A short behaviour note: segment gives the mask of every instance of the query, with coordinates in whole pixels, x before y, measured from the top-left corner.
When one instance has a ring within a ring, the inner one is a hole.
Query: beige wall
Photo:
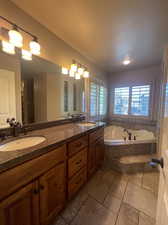
[[[43,26],[37,22],[31,17],[25,13],[11,2],[8,0],[0,0],[0,15],[5,17],[17,24],[21,26],[27,30],[31,32],[38,37],[39,37],[39,41],[42,47],[42,52],[41,57],[42,57],[51,61],[54,63],[61,65],[67,66],[71,64],[72,63],[72,59],[75,59],[87,66],[92,76],[98,76],[104,79],[106,79],[106,74],[97,66],[93,63],[92,63],[75,50],[68,45],[63,41],[60,39],[55,35],[49,31]],[[25,36],[24,37],[24,42],[26,43],[25,47],[27,47],[29,38]]]
[[[115,119],[115,120],[119,119],[118,120],[136,123],[137,122],[141,123],[143,120],[143,123],[150,124],[155,123],[156,120],[157,122],[158,114],[158,108],[160,92],[160,87],[162,76],[162,70],[161,65],[158,65],[154,66],[148,67],[141,69],[128,71],[109,74],[109,111],[108,116],[109,120]],[[151,84],[152,86],[152,91],[151,108],[152,114],[151,112],[150,122],[148,121],[144,122],[144,120],[134,117],[136,119],[130,118],[122,119],[118,117],[118,118],[114,117],[113,112],[113,95],[112,91],[114,87],[121,87],[133,85],[144,85],[147,84]]]

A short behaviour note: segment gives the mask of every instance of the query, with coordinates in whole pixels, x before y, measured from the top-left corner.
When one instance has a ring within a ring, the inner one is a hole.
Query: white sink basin
[[[79,126],[86,127],[91,127],[96,125],[96,123],[88,122],[84,122],[82,123],[78,123]]]
[[[19,138],[15,140],[8,142],[2,145],[0,145],[0,151],[12,151],[21,150],[35,146],[42,143],[46,140],[46,138],[42,136],[32,136],[30,137],[25,137]]]

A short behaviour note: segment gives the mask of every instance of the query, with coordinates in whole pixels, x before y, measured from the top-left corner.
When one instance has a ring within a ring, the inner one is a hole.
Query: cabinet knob
[[[40,185],[40,190],[44,190],[44,186],[42,185]]]
[[[38,189],[34,189],[33,192],[34,194],[38,194],[39,192],[39,190]]]

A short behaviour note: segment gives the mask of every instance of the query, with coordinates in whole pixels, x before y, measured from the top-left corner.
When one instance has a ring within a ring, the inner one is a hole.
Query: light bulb
[[[84,68],[80,67],[78,68],[78,72],[81,76],[83,74],[84,70]]]
[[[68,75],[68,69],[66,67],[62,67],[62,74],[67,75]]]
[[[40,45],[37,41],[37,39],[35,39],[31,41],[29,45],[30,47],[30,52],[35,55],[40,55],[40,49],[41,49]]]
[[[69,75],[70,77],[74,77],[75,76],[75,72],[71,69],[70,68]]]
[[[13,29],[8,32],[9,36],[9,42],[15,46],[20,48],[21,47],[23,46],[23,38],[21,34],[17,31],[17,27],[14,27]]]
[[[129,57],[127,56],[123,62],[124,65],[127,65],[131,63],[131,61]]]
[[[15,49],[14,45],[6,41],[3,41],[2,39],[2,50],[7,53],[10,54],[15,54]]]
[[[85,78],[89,78],[89,73],[86,69],[86,71],[84,71],[83,76]]]
[[[78,73],[75,74],[75,79],[78,80],[80,79],[80,74]]]
[[[75,72],[77,72],[77,64],[73,63],[72,65],[71,63],[71,70]]]
[[[22,58],[26,60],[30,60],[28,61],[32,60],[32,56],[31,52],[30,52],[26,50],[22,49]]]

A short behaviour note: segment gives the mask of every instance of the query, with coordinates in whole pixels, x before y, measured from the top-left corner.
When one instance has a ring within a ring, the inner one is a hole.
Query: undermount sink
[[[91,127],[96,125],[96,123],[88,122],[81,122],[83,123],[78,123],[79,126],[86,127]]]
[[[26,149],[37,145],[43,143],[46,139],[45,137],[41,136],[31,136],[27,137],[22,137],[12,141],[10,141],[2,145],[0,145],[0,151],[13,151]]]

